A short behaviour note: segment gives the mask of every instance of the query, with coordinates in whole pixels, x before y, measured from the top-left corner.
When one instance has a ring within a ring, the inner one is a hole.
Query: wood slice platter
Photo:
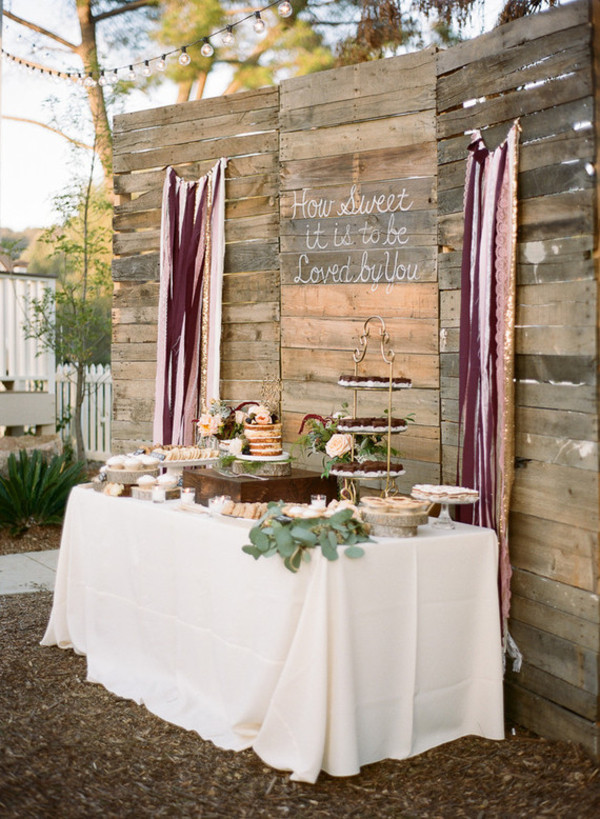
[[[253,477],[251,476],[266,477],[286,477],[291,475],[291,462],[287,461],[257,462],[251,463],[243,461],[235,461],[230,465],[231,472],[235,475]]]
[[[367,523],[369,523],[371,534],[375,536],[392,537],[412,537],[418,535],[418,526],[426,524],[428,520],[427,514],[422,512],[373,512],[367,509],[364,516]]]

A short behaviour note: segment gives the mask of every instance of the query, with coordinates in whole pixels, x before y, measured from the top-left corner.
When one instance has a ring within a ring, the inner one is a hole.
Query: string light
[[[119,79],[119,72],[123,70],[125,79],[133,83],[138,77],[134,67],[139,67],[140,75],[147,77],[151,75],[153,66],[159,72],[165,71],[168,56],[179,53],[178,61],[183,67],[192,63],[187,49],[202,44],[200,50],[203,57],[213,56],[214,49],[208,35],[197,40],[163,53],[159,58],[150,58],[129,64],[127,72],[127,65],[111,69],[102,69],[84,74],[77,71],[67,71],[63,72],[53,69],[46,69],[25,59],[20,59],[2,49],[2,54],[22,69],[35,72],[39,71],[41,75],[58,80],[63,79],[90,88],[96,85],[115,85]],[[212,32],[211,37],[222,34],[221,42],[227,47],[235,43],[234,28],[249,20],[254,20],[253,27],[257,34],[262,34],[266,29],[266,24],[260,13],[275,7],[280,17],[285,18],[293,14],[292,4],[286,1],[274,0],[258,10],[252,12],[219,30]],[[38,50],[37,44],[29,42],[32,54]],[[16,40],[23,40],[20,32],[16,34]]]
[[[206,38],[205,36],[203,44],[201,48],[201,56],[208,58],[214,55],[214,49],[207,36]]]

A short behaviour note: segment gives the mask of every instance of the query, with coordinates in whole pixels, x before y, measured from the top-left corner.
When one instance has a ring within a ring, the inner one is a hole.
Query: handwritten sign
[[[406,249],[410,244],[410,235],[406,215],[415,204],[405,187],[399,192],[362,195],[355,184],[349,189],[348,196],[339,200],[310,196],[306,189],[294,192],[291,219],[308,221],[294,278],[294,284],[369,284],[374,292],[382,284],[389,293],[396,283],[420,280],[418,263],[407,261]]]

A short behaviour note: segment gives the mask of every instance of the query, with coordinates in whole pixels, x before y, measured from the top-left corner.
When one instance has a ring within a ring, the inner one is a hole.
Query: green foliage
[[[242,547],[243,551],[257,559],[279,554],[283,560],[285,567],[295,574],[303,563],[311,560],[311,549],[320,548],[323,555],[327,560],[334,561],[339,557],[338,546],[345,545],[344,554],[350,558],[359,558],[365,553],[357,543],[371,541],[361,520],[354,517],[353,509],[345,508],[329,517],[293,518],[286,516],[283,511],[285,504],[270,502],[266,513],[250,531],[249,536],[251,543]]]
[[[85,468],[81,462],[69,462],[66,455],[57,455],[48,460],[41,451],[35,450],[30,453],[22,449],[17,456],[12,452],[8,459],[6,476],[0,476],[0,527],[7,527],[13,535],[20,534],[32,525],[58,524],[62,522],[68,496],[73,486],[86,480]]]

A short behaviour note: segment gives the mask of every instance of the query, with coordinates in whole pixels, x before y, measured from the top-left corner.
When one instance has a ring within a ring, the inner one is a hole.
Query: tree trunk
[[[96,136],[96,149],[104,170],[109,196],[112,200],[112,136],[102,89],[97,84],[87,89],[87,93],[94,124]],[[92,71],[98,71],[99,66],[97,51],[95,23],[93,19],[91,7],[91,0],[76,0],[77,12],[81,30],[81,44],[77,50],[84,64],[86,73]]]
[[[77,460],[87,463],[82,426],[82,410],[85,392],[86,379],[85,376],[85,365],[79,362],[76,367],[76,396],[74,420],[76,448],[76,456]]]

